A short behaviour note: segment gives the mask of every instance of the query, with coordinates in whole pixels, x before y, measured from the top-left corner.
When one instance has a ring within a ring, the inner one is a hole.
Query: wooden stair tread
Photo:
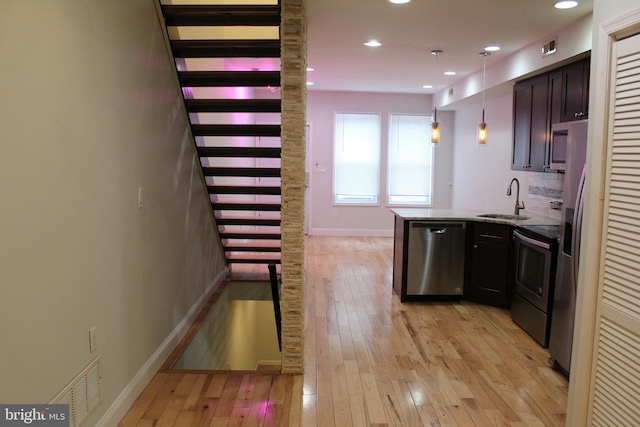
[[[194,136],[230,136],[265,137],[280,137],[281,133],[281,125],[246,125],[210,124],[192,124],[191,126]]]
[[[171,46],[174,57],[181,58],[280,58],[280,40],[274,40],[171,40]]]
[[[279,178],[281,175],[280,168],[271,168],[249,167],[202,167],[203,174],[206,176],[211,176],[244,177],[266,177]]]
[[[270,226],[280,226],[281,221],[280,217],[268,217],[246,216],[217,216],[216,221],[218,225],[247,225]]]
[[[281,263],[280,253],[258,254],[235,254],[228,254],[227,259],[229,263],[248,263],[265,264],[272,263],[277,264]]]
[[[209,185],[207,187],[209,194],[232,194],[255,195],[281,195],[281,188],[277,186],[243,186],[235,185],[227,186]]]
[[[163,5],[162,10],[166,26],[237,26],[241,25],[252,26],[279,26],[281,21],[280,5]]]
[[[255,158],[281,158],[281,148],[277,147],[197,147],[197,150],[200,157],[232,157]]]
[[[255,202],[233,201],[216,201],[212,203],[214,210],[245,210],[268,211],[281,211],[281,203],[275,202]]]
[[[281,112],[281,99],[191,99],[186,99],[185,104],[189,112],[272,112],[277,113]]]
[[[258,240],[256,239],[265,240],[281,240],[281,233],[277,232],[268,231],[260,230],[224,230],[219,232],[221,239],[226,240]]]
[[[258,253],[263,252],[281,252],[281,246],[273,246],[250,244],[235,244],[233,245],[224,246],[224,252],[256,252]]]
[[[280,87],[280,71],[180,71],[178,75],[181,85],[189,87]]]

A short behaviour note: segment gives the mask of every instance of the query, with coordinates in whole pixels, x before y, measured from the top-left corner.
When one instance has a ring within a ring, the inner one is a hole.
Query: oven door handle
[[[529,244],[545,249],[549,250],[551,247],[551,245],[534,239],[528,237],[523,235],[517,231],[514,230],[513,233],[515,237]]]

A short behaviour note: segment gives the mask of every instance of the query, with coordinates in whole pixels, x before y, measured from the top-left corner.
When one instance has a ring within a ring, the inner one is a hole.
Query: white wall
[[[390,113],[432,114],[431,97],[426,95],[387,94],[375,93],[309,91],[307,101],[307,120],[311,125],[312,133],[309,140],[311,202],[310,225],[310,234],[393,236],[393,215],[381,199],[381,206],[336,206],[332,204],[333,169],[333,143],[334,113],[339,112],[361,112],[380,113],[382,118],[382,157],[380,190],[381,198],[386,194],[386,182],[385,178],[388,119]],[[439,112],[438,119],[442,127],[441,147],[435,150],[435,171],[434,208],[448,208],[450,201],[450,186],[451,177],[453,112]]]
[[[214,284],[224,270],[224,262],[214,230],[212,216],[192,142],[188,139],[180,95],[166,49],[153,1],[103,0],[89,2],[81,0],[3,0],[0,6],[0,82],[0,133],[1,137],[0,174],[0,306],[0,403],[47,403],[97,355],[101,355],[104,400],[85,425],[94,425],[183,319],[208,286]],[[97,326],[97,352],[89,353],[88,330]],[[144,188],[144,208],[138,208],[138,190]]]
[[[485,121],[488,126],[488,139],[485,147],[477,147],[477,126],[482,117],[482,105],[479,104],[456,110],[454,125],[455,140],[454,145],[452,207],[458,209],[481,209],[491,211],[506,211],[513,210],[515,203],[515,191],[511,197],[505,194],[512,178],[518,178],[521,188],[521,199],[527,192],[530,173],[522,172],[515,172],[510,169],[512,146],[512,94],[485,101]]]
[[[455,114],[454,141],[452,209],[481,209],[490,212],[513,212],[516,201],[516,184],[514,183],[511,196],[505,195],[512,178],[517,178],[520,186],[520,201],[525,204],[525,210],[548,216],[559,218],[562,211],[551,209],[549,201],[562,199],[563,174],[514,171],[510,170],[512,150],[512,128],[513,102],[512,93],[485,101],[485,118],[488,125],[488,140],[486,146],[481,148],[476,145],[477,125],[482,116],[482,105],[480,104],[458,109]]]
[[[435,104],[440,108],[455,109],[462,104],[467,104],[469,99],[476,101],[481,97],[484,79],[487,93],[498,95],[509,93],[512,82],[550,70],[570,61],[575,57],[591,50],[592,16],[588,14],[556,32],[548,34],[511,55],[503,58],[500,53],[494,53],[495,62],[486,66],[486,77],[482,67],[476,72],[457,81],[452,85],[442,88],[435,96]],[[544,44],[554,38],[557,42],[557,50],[554,54],[544,57],[540,54],[541,48]]]

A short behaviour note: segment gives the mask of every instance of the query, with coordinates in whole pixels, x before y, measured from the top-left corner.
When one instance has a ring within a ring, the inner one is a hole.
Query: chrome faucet
[[[512,188],[513,183],[515,182],[517,186],[516,195],[516,200],[515,204],[514,213],[516,216],[519,215],[519,211],[522,209],[525,209],[524,202],[520,202],[519,199],[520,186],[517,178],[513,178],[507,190],[507,196],[511,196]]]

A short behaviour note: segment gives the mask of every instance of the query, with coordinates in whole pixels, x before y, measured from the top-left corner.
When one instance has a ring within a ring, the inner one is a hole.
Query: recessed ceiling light
[[[391,3],[396,4],[405,4],[410,2],[412,0],[387,0]]]
[[[501,49],[499,46],[487,46],[486,48],[485,46],[485,51],[491,52],[498,51]]]
[[[423,85],[422,87],[425,89],[430,89],[434,87],[431,85]]]
[[[316,69],[312,67],[307,67],[306,70],[308,72],[313,71]]]
[[[313,86],[314,84],[314,82],[308,81],[306,83],[307,86]]]
[[[556,2],[555,7],[559,9],[568,9],[576,7],[578,5],[578,1],[568,0],[566,1],[560,1]]]
[[[366,46],[373,47],[377,47],[381,46],[381,43],[376,40],[371,40],[363,44]]]
[[[454,71],[446,71],[445,70],[444,75],[451,76],[456,75],[456,72]]]

